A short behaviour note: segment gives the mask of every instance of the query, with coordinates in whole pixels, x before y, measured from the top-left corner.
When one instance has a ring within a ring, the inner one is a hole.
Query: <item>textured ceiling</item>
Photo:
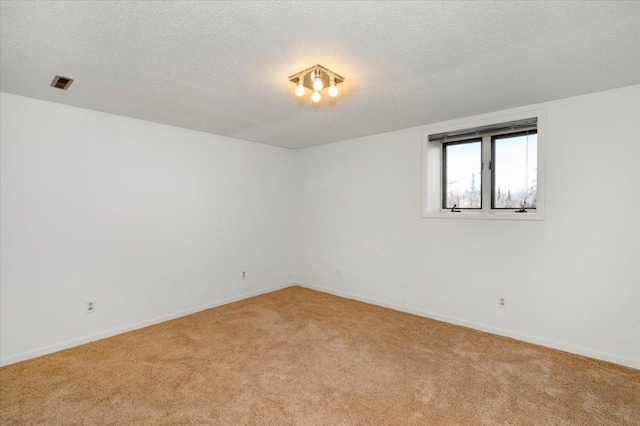
[[[103,2],[3,1],[1,5],[1,90],[10,93],[284,147],[299,148],[640,83],[640,2],[186,2],[107,1]],[[336,100],[325,95],[319,105],[312,104],[308,95],[297,99],[286,76],[318,63],[346,77]],[[48,86],[56,73],[76,79],[67,92]]]

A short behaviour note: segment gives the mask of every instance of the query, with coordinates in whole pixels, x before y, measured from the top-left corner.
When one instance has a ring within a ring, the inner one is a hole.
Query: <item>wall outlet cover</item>
[[[507,307],[507,300],[505,296],[499,296],[498,299],[498,306],[499,308],[506,309]]]

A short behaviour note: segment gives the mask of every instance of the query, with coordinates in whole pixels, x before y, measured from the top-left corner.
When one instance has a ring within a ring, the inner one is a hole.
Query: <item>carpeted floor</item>
[[[32,360],[0,368],[0,420],[2,425],[24,424],[43,425],[101,425],[296,424],[305,425],[405,424],[438,425],[458,424],[565,425],[640,425],[640,371],[630,369],[302,288],[292,287]]]

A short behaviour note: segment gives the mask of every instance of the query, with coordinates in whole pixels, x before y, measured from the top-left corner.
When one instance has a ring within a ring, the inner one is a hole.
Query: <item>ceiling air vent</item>
[[[64,90],[67,90],[73,81],[73,79],[56,75],[53,80],[51,84],[51,87],[53,87]]]

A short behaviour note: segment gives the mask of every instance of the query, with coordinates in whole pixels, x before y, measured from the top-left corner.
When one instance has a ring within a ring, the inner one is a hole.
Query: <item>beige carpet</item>
[[[225,424],[311,425],[400,424],[445,425],[449,424],[576,425],[640,425],[640,371],[610,364],[297,287],[292,287],[57,353],[0,369],[0,418],[2,425],[24,424],[43,425],[163,424],[170,425]]]

